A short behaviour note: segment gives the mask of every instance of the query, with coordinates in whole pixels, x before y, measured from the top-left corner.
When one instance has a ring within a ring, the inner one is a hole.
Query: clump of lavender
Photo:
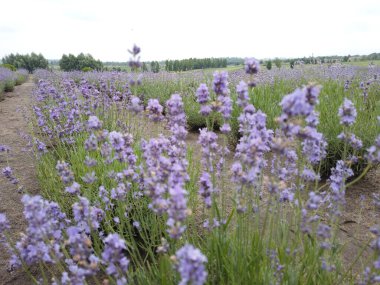
[[[189,179],[187,173],[187,167],[188,163],[186,157],[187,150],[185,141],[187,132],[186,129],[186,118],[184,110],[184,107],[181,96],[177,94],[173,94],[167,102],[167,108],[168,124],[172,134],[170,141],[169,157],[171,158],[171,170],[168,178],[169,186],[168,190],[170,198],[169,197],[168,217],[167,224],[169,228],[168,232],[171,238],[179,239],[186,228],[184,222],[188,214],[187,203],[187,193],[185,189],[185,182]]]
[[[200,110],[200,114],[203,116],[208,116],[212,111],[211,107],[207,104],[211,99],[209,91],[206,84],[202,83],[199,87],[196,92],[197,102],[201,105]]]
[[[6,166],[6,167],[2,169],[2,173],[6,179],[8,179],[12,184],[16,185],[20,182],[19,181],[14,175],[13,170],[10,166]]]
[[[147,106],[147,110],[149,115],[149,119],[155,122],[161,121],[163,118],[162,111],[163,113],[163,107],[162,107],[157,99],[149,99]]]
[[[19,266],[23,263],[30,265],[41,261],[47,263],[54,263],[63,257],[60,247],[63,241],[63,231],[66,225],[66,216],[61,211],[57,203],[45,201],[41,196],[34,196],[24,195],[22,199],[24,206],[24,216],[28,225],[25,234],[15,245],[11,261],[12,266]]]
[[[141,49],[136,45],[134,45],[132,49],[127,51],[131,54],[132,58],[130,58],[129,63],[128,63],[132,70],[135,71],[139,68],[141,67],[140,57],[138,56],[141,51]]]
[[[86,198],[79,196],[79,201],[73,204],[72,208],[74,219],[78,228],[88,234],[91,230],[95,230],[99,228],[100,224],[103,219],[105,214],[103,210],[95,206],[91,206],[89,200]]]
[[[367,153],[366,157],[370,163],[375,164],[376,164],[380,163],[380,135],[378,135],[375,141],[375,144],[371,146],[371,147],[367,149]],[[378,118],[378,122],[380,125],[380,115]]]
[[[214,194],[219,192],[214,184],[216,183],[213,180],[213,174],[216,171],[215,166],[217,155],[220,149],[220,148],[217,142],[217,135],[213,132],[209,131],[206,129],[201,129],[198,141],[202,148],[202,157],[201,162],[203,171],[200,177],[200,187],[199,194],[204,200],[206,207],[210,208],[212,204],[212,198]]]
[[[125,240],[121,238],[118,234],[109,234],[104,240],[104,249],[101,256],[102,258],[102,262],[106,267],[106,273],[116,279],[117,284],[127,284],[127,280],[125,275],[127,274],[129,265],[129,261],[125,255],[127,247],[126,248]]]
[[[207,262],[207,258],[202,254],[200,250],[189,244],[186,244],[181,248],[177,251],[174,259],[176,262],[175,266],[181,277],[179,284],[182,285],[192,284],[193,285],[201,285],[206,283],[207,277],[207,272],[205,268],[205,263]]]
[[[63,161],[58,161],[56,166],[56,170],[57,170],[60,177],[65,186],[65,191],[71,194],[76,195],[80,194],[80,186],[81,185],[76,182],[75,181],[74,174],[71,169],[68,163],[67,163]]]
[[[339,114],[340,119],[340,123],[345,126],[351,126],[355,122],[357,114],[354,104],[349,99],[345,98],[343,103],[339,109],[338,116]]]

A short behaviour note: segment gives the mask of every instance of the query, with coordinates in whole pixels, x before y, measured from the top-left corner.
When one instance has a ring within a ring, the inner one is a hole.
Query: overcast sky
[[[264,58],[327,55],[367,54],[380,51],[380,0],[357,0],[353,1],[327,0],[310,1],[306,0],[265,0],[261,1],[245,0],[201,0],[134,0],[2,0],[0,6],[0,58],[9,53],[42,53],[47,59],[60,59],[63,53],[72,53],[76,55],[81,52],[92,54],[95,58],[104,61],[127,61],[129,57],[127,50],[135,43],[142,48],[141,58],[143,61],[173,59],[213,57],[249,57]]]

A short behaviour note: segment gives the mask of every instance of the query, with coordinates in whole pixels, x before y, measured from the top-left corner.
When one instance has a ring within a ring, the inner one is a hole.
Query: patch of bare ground
[[[16,176],[19,180],[20,185],[23,185],[25,192],[32,194],[38,194],[38,184],[35,169],[35,162],[31,154],[25,151],[26,142],[21,136],[22,133],[28,134],[28,123],[23,116],[23,110],[28,110],[30,103],[30,96],[34,87],[31,77],[27,82],[19,86],[16,86],[14,91],[5,94],[5,99],[0,102],[0,144],[9,146],[12,149],[8,155],[0,154],[0,170],[9,165],[12,167]],[[26,223],[23,217],[23,206],[21,202],[22,194],[18,192],[16,187],[4,178],[4,176],[0,174],[0,213],[5,213],[11,224],[11,234],[14,238],[18,238],[20,234],[26,227]],[[9,272],[8,269],[9,261],[8,263],[9,255],[7,249],[0,245],[0,284],[21,284],[19,285],[31,284],[31,280],[28,278],[27,274],[20,270]]]

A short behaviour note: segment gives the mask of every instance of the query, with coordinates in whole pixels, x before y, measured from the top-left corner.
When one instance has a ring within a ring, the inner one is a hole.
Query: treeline
[[[166,60],[165,63],[165,70],[168,71],[184,71],[197,69],[214,68],[222,68],[227,66],[227,59],[225,58],[205,58],[201,59],[191,58],[190,59],[178,60]]]
[[[47,58],[46,60],[42,54],[37,54],[32,52],[30,55],[28,54],[23,55],[19,54],[13,54],[13,53],[2,58],[2,63],[10,65],[18,69],[22,68],[27,69],[29,73],[33,73],[34,70],[39,68],[43,69],[47,69],[49,64]]]
[[[66,55],[64,54],[59,62],[59,66],[61,70],[66,71],[82,70],[83,71],[98,70],[102,70],[103,69],[103,65],[101,61],[99,60],[95,60],[90,54],[86,54],[80,53],[77,57],[72,54]]]

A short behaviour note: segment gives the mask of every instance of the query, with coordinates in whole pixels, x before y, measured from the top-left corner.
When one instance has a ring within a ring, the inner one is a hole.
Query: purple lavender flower
[[[127,273],[129,265],[129,261],[125,255],[126,248],[125,240],[121,238],[118,234],[109,234],[104,240],[104,249],[102,253],[102,261],[104,265],[105,263],[106,269],[106,273],[116,279],[117,284],[128,284],[125,276]]]
[[[82,187],[78,183],[74,181],[72,185],[70,186],[65,187],[65,191],[69,193],[69,194],[78,195],[80,194],[80,187]]]
[[[376,138],[375,143],[376,144],[367,149],[367,153],[366,157],[370,163],[371,163],[375,164],[380,163],[380,135]]]
[[[57,203],[47,201],[38,196],[34,196],[24,195],[22,199],[24,206],[24,215],[28,225],[25,233],[22,237],[21,240],[16,243],[15,248],[16,252],[12,252],[11,264],[15,266],[21,265],[21,261],[29,265],[39,262],[54,263],[56,258],[62,258],[63,256],[60,250],[60,244],[63,238],[62,231],[65,227],[66,221],[66,216],[61,211]]]
[[[0,145],[0,153],[3,152],[9,153],[11,149],[9,146],[4,145]]]
[[[92,133],[91,133],[89,137],[88,138],[87,140],[86,138],[85,145],[85,149],[88,151],[96,151],[98,146],[98,141],[96,136]]]
[[[2,233],[7,230],[10,229],[9,221],[8,220],[5,214],[1,213],[0,214],[0,237]]]
[[[79,201],[73,204],[72,208],[73,212],[74,220],[79,228],[87,233],[90,233],[91,229],[95,229],[99,228],[101,222],[104,216],[104,212],[100,209],[94,206],[90,206],[90,201],[86,198],[79,196]]]
[[[245,59],[245,72],[248,74],[254,74],[258,73],[260,69],[260,65],[258,60],[254,58],[249,58]]]
[[[132,96],[131,99],[131,103],[129,107],[129,111],[130,110],[136,114],[140,113],[143,109],[143,106],[141,105],[141,101],[138,97],[134,96]]]
[[[87,173],[86,172],[85,176],[82,177],[83,182],[84,182],[88,184],[93,184],[97,179],[96,175],[94,171],[91,172]]]
[[[197,102],[203,105],[208,103],[210,99],[210,94],[208,88],[206,84],[202,83],[199,87],[196,92]]]
[[[73,182],[74,182],[74,174],[71,170],[69,164],[63,161],[58,161],[56,167],[56,169],[62,180],[64,184],[69,184]]]
[[[19,180],[15,177],[13,173],[13,169],[11,167],[7,166],[6,167],[2,169],[2,172],[5,178],[9,180],[12,184],[17,185],[19,182]]]
[[[124,145],[125,142],[122,134],[118,132],[114,131],[113,131],[109,133],[109,139],[112,146],[116,151],[120,151],[123,149]]]
[[[149,113],[149,119],[156,122],[161,121],[163,118],[162,111],[163,113],[163,107],[162,107],[157,99],[149,99],[147,106],[147,110]]]
[[[349,99],[345,98],[343,103],[339,109],[338,114],[340,118],[340,122],[342,125],[349,126],[353,124],[355,122],[357,114],[354,104]]]
[[[248,86],[244,81],[240,81],[240,82],[236,87],[236,91],[238,96],[237,99],[237,104],[238,106],[243,108],[248,105],[249,95],[248,90]]]
[[[205,283],[207,278],[207,273],[204,265],[207,261],[207,258],[202,254],[200,250],[189,244],[186,244],[176,252],[176,258],[177,262],[176,267],[177,271],[180,273],[181,279],[179,285],[185,285],[189,284],[196,285],[201,285]]]
[[[225,71],[221,71],[223,72],[214,72],[213,77],[214,77],[212,85],[213,85],[213,91],[214,91],[216,95],[226,96],[229,94],[228,83],[228,73]]]
[[[88,123],[88,128],[91,130],[100,130],[102,127],[102,122],[97,118],[99,117],[93,116],[89,116]]]

